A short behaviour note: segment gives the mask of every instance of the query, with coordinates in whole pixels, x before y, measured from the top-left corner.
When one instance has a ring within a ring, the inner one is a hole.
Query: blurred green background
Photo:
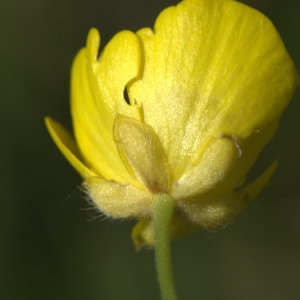
[[[79,188],[81,180],[55,147],[45,129],[42,117],[49,115],[69,126],[69,75],[71,63],[76,52],[84,45],[89,27],[96,27],[101,30],[103,45],[113,34],[122,29],[136,30],[141,27],[151,26],[158,12],[166,6],[178,3],[174,0],[83,0],[26,0],[2,0],[0,6],[1,59],[0,78],[1,85],[0,94],[1,173],[0,184],[1,196],[0,227],[0,299],[17,300],[55,299],[59,300],[104,299],[160,299],[156,281],[152,251],[146,249],[136,254],[130,239],[130,232],[133,222],[112,221],[94,213],[83,198]],[[180,299],[191,300],[254,300],[300,300],[300,157],[299,119],[300,115],[299,91],[284,115],[278,134],[266,150],[258,165],[265,165],[275,158],[279,159],[280,166],[270,185],[256,202],[239,217],[234,224],[220,232],[198,233],[173,242],[173,251],[175,274]],[[296,65],[300,70],[300,2],[296,0],[249,0],[245,2],[268,15],[276,25]]]

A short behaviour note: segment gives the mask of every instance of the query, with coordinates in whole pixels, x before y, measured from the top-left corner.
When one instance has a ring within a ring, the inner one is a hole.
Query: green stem
[[[172,270],[170,244],[171,242],[171,227],[174,209],[175,209],[175,201],[170,195],[166,194],[159,194],[153,196],[153,216],[154,226],[155,248],[156,268],[161,292],[162,300],[176,300],[176,295],[173,277],[173,272]]]

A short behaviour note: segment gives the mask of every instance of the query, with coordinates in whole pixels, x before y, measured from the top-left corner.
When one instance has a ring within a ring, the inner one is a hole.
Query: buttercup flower
[[[133,231],[133,237],[137,247],[153,244],[152,213],[151,207],[153,195],[167,193],[177,201],[173,221],[173,234],[177,235],[197,227],[211,229],[225,226],[256,197],[269,180],[275,169],[275,162],[250,185],[244,186],[246,175],[261,151],[274,135],[281,115],[299,82],[298,74],[277,32],[269,20],[259,12],[241,3],[229,0],[184,0],[176,6],[165,9],[156,20],[154,29],[144,28],[137,32],[123,31],[115,35],[99,56],[100,35],[96,29],[91,29],[86,46],[77,55],[72,68],[71,95],[71,108],[75,139],[59,124],[49,118],[45,119],[48,129],[57,146],[82,177],[89,196],[105,215],[115,218],[135,218],[139,220]]]

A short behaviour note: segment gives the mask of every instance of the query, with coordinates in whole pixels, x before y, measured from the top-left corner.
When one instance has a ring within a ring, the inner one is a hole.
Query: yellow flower
[[[225,226],[262,190],[275,170],[275,164],[271,165],[261,176],[248,186],[243,186],[247,173],[263,148],[274,135],[281,115],[299,82],[298,74],[277,32],[270,21],[261,13],[238,2],[227,0],[184,0],[174,7],[167,8],[157,18],[154,29],[144,28],[137,32],[122,31],[113,38],[99,55],[100,36],[96,29],[91,29],[86,46],[76,56],[72,70],[71,93],[71,108],[75,139],[60,125],[50,118],[46,119],[48,130],[59,149],[83,178],[89,196],[104,214],[116,218],[136,218],[140,221],[133,230],[133,237],[137,247],[153,243],[151,208],[152,194],[169,193],[177,202],[172,231],[175,235],[195,227],[211,229]]]

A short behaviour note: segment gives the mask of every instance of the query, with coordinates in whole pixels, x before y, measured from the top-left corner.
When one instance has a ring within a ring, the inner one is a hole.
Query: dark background
[[[161,9],[171,4],[177,4],[176,0],[97,0],[26,0],[2,0],[0,6],[0,146],[1,170],[0,187],[1,196],[0,209],[0,300],[31,300],[132,299],[159,299],[152,251],[146,250],[136,253],[130,239],[130,232],[133,222],[108,220],[91,211],[79,191],[80,178],[57,150],[47,133],[43,121],[44,115],[49,115],[66,125],[70,125],[69,106],[69,75],[71,63],[76,52],[84,45],[89,27],[96,27],[101,30],[103,46],[116,31],[123,29],[137,30],[141,27],[150,26]],[[299,155],[300,95],[299,91],[284,115],[278,134],[260,159],[259,165],[265,165],[276,157],[281,162],[269,188],[230,226],[221,232],[201,232],[173,242],[173,252],[175,275],[180,299],[241,300],[300,300],[300,160]],[[298,68],[300,70],[300,2],[296,0],[250,0],[245,2],[262,11],[273,20]]]

